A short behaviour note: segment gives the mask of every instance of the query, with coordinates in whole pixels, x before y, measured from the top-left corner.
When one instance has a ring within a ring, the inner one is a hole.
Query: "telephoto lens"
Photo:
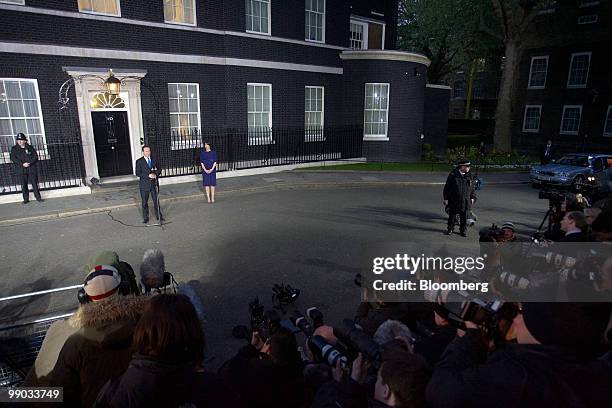
[[[331,367],[336,367],[339,361],[341,368],[348,368],[348,360],[338,349],[328,342],[321,336],[316,335],[309,338],[309,346],[314,355],[317,360],[325,362]]]
[[[318,327],[323,326],[324,322],[323,320],[324,318],[322,312],[316,307],[312,307],[306,310],[306,314],[310,319],[312,321],[312,325],[314,329],[317,329]]]
[[[314,329],[310,324],[304,315],[296,309],[290,319],[292,323],[300,329],[305,335],[308,338],[312,337]]]

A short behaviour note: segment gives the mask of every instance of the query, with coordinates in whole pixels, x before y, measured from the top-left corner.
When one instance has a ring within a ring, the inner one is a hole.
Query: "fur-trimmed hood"
[[[93,302],[82,305],[69,320],[69,325],[75,329],[90,328],[101,328],[115,322],[124,320],[137,321],[140,317],[149,298],[145,296],[127,295],[129,296],[116,295],[99,302]]]

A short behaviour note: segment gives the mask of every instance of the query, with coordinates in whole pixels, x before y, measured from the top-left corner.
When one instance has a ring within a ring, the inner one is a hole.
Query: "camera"
[[[493,224],[489,227],[483,228],[479,230],[479,242],[502,242],[504,234],[503,230],[496,225],[497,224]]]
[[[250,330],[244,325],[235,326],[232,331],[233,337],[240,339],[251,340],[251,334],[256,331],[264,342],[268,340],[281,325],[281,318],[275,310],[271,310],[265,311],[264,307],[260,302],[258,298],[255,298],[249,305],[250,324],[251,328]]]
[[[272,296],[272,301],[274,308],[281,310],[284,314],[285,308],[296,301],[301,291],[289,285],[280,284],[274,284],[272,288],[273,295]]]

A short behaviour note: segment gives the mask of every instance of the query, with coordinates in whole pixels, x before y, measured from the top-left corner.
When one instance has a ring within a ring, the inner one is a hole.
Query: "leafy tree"
[[[400,49],[422,53],[428,57],[432,62],[428,70],[428,78],[430,83],[438,83],[448,74],[466,66],[476,59],[489,56],[490,52],[502,46],[498,36],[483,35],[480,28],[482,15],[489,5],[489,0],[400,0],[399,6],[398,43]]]
[[[491,0],[494,19],[481,19],[481,29],[487,32],[494,38],[499,38],[504,43],[504,60],[502,77],[496,110],[495,119],[494,144],[496,151],[503,152],[511,152],[512,123],[511,125],[514,96],[514,88],[519,78],[519,64],[527,41],[533,34],[531,27],[538,12],[544,8],[555,3],[551,0]]]

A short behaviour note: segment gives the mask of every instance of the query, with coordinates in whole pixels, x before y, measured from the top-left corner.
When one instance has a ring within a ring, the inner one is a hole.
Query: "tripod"
[[[155,200],[155,206],[157,207],[158,217],[159,215],[158,224],[159,226],[163,226],[164,218],[161,209],[160,197],[159,196],[160,192],[159,179],[157,173],[157,168],[153,168],[152,171],[155,171],[155,184],[154,186],[156,194],[155,195],[156,199]]]
[[[545,222],[548,220],[547,231],[549,233],[551,232],[552,226],[552,215],[556,213],[556,209],[553,203],[549,202],[549,207],[542,220],[537,229],[536,233],[541,233],[543,227]]]

